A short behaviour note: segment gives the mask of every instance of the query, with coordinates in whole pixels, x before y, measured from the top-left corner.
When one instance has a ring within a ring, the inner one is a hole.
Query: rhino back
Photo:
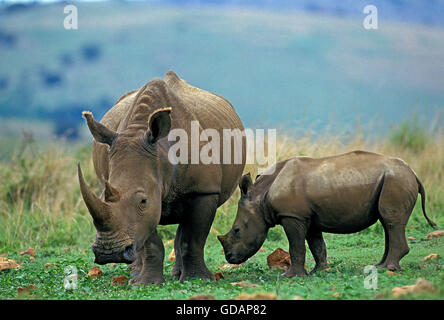
[[[378,198],[384,181],[384,177],[388,175],[393,176],[399,180],[408,182],[410,188],[412,177],[409,167],[393,158],[370,152],[355,151],[349,153],[332,157],[315,159],[309,158],[296,158],[289,162],[276,178],[270,189],[270,193],[273,204],[282,215],[308,218],[313,217],[314,221],[324,231],[343,233],[356,232],[377,220],[377,208]]]
[[[191,118],[186,120],[195,120],[199,121],[200,130],[207,129],[214,129],[218,131],[222,140],[224,129],[236,129],[243,131],[244,127],[233,107],[226,99],[216,94],[201,89],[188,84],[185,80],[181,79],[172,71],[168,71],[163,79],[167,84],[180,98],[190,117]],[[244,168],[246,157],[246,139],[242,136],[242,162],[239,164],[234,164],[200,165],[192,166],[187,169],[191,175],[201,177],[206,180],[211,177],[205,177],[205,172],[204,167],[207,167],[209,173],[213,175],[212,179],[219,180],[217,183],[221,186],[220,190],[221,196],[220,195],[219,205],[223,204],[231,195],[237,187],[239,180]],[[181,124],[190,135],[188,128],[191,123],[185,121]],[[221,164],[224,150],[222,149],[223,145],[221,140],[220,147]],[[231,145],[231,156],[236,152],[234,142]],[[218,170],[220,174],[210,173]],[[202,141],[200,147],[207,143]]]

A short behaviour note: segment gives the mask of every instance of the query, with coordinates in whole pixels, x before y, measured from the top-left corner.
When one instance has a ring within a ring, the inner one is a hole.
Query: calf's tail
[[[429,219],[427,215],[426,216],[425,203],[426,199],[425,190],[421,182],[417,176],[415,174],[418,185],[418,192],[420,193],[421,197],[421,201],[423,214],[428,223],[431,227],[436,227],[436,223],[435,223]]]

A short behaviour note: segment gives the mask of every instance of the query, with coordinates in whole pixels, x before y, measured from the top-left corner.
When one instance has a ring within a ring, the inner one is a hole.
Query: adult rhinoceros
[[[144,284],[164,282],[163,270],[164,246],[156,230],[158,224],[179,224],[174,243],[176,258],[172,275],[182,281],[193,276],[205,279],[215,279],[213,275],[206,266],[204,260],[204,246],[217,208],[229,198],[239,182],[245,163],[245,137],[242,138],[241,150],[234,150],[235,145],[231,145],[231,153],[239,152],[243,155],[240,163],[228,163],[192,164],[190,151],[188,155],[188,163],[173,164],[168,157],[169,148],[178,141],[169,141],[167,137],[172,129],[182,129],[190,135],[190,123],[198,120],[200,133],[205,129],[211,129],[223,135],[224,129],[241,132],[244,128],[232,105],[222,97],[192,86],[180,78],[170,70],[163,79],[153,79],[140,89],[127,93],[108,111],[100,122],[95,121],[90,111],[83,113],[93,137],[93,161],[95,170],[104,187],[103,193],[98,198],[86,184],[79,165],[78,171],[82,196],[92,217],[97,233],[92,249],[95,255],[95,262],[99,264],[118,262],[131,263],[133,278],[130,282]],[[199,141],[200,146],[208,142]]]

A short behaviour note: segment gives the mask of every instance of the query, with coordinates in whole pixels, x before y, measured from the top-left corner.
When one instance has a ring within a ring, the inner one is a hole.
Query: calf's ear
[[[161,138],[167,136],[171,128],[171,116],[170,116],[172,109],[170,108],[165,108],[154,111],[149,117],[148,120],[148,128],[146,134],[147,139],[149,143],[153,143],[157,142]]]
[[[246,196],[248,192],[249,189],[253,184],[250,173],[247,173],[241,177],[239,184],[239,186],[241,193],[242,196]]]
[[[83,111],[82,114],[83,116],[86,120],[90,131],[96,141],[102,143],[108,144],[110,147],[117,136],[117,133],[107,128],[107,127],[100,123],[94,120],[92,113],[88,111]]]

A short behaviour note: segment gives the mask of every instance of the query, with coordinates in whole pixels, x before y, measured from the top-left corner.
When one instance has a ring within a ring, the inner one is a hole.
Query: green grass
[[[278,248],[288,249],[288,242],[281,227],[272,228],[264,245],[265,252],[259,252],[247,261],[242,267],[228,270],[219,268],[225,261],[221,246],[215,237],[219,234],[228,232],[235,217],[239,195],[237,190],[230,200],[219,209],[206,245],[205,254],[208,267],[214,272],[221,271],[225,278],[217,282],[194,280],[179,283],[170,276],[172,265],[167,259],[173,244],[166,245],[164,269],[166,284],[141,287],[127,285],[111,287],[110,283],[113,276],[124,275],[130,277],[125,265],[102,265],[103,276],[93,280],[86,275],[94,265],[94,257],[90,247],[95,237],[95,229],[81,197],[76,174],[76,163],[81,162],[85,177],[97,194],[101,191],[92,166],[90,146],[65,148],[61,144],[54,147],[38,148],[36,154],[26,150],[20,157],[16,154],[8,161],[0,162],[0,254],[4,253],[21,265],[21,269],[0,271],[0,299],[187,299],[196,294],[211,294],[217,299],[231,299],[244,292],[272,292],[280,299],[291,299],[297,295],[305,299],[391,299],[391,288],[414,284],[420,278],[427,280],[436,288],[436,292],[404,296],[403,299],[444,299],[444,239],[425,240],[433,229],[427,225],[418,202],[408,224],[406,235],[417,238],[409,241],[410,253],[401,260],[402,271],[390,276],[383,270],[378,270],[378,289],[374,290],[364,288],[364,267],[379,262],[384,250],[384,235],[380,223],[358,233],[347,235],[325,234],[330,269],[307,277],[283,278],[277,270],[269,270],[265,257]],[[421,178],[427,193],[427,215],[438,224],[438,230],[444,227],[444,144],[441,136],[429,137],[419,153],[413,149],[400,145],[390,139],[374,142],[366,142],[358,134],[355,139],[345,143],[337,137],[320,137],[315,141],[305,138],[280,138],[277,148],[278,160],[301,154],[316,156],[336,154],[354,149],[370,150],[401,157],[408,162]],[[74,290],[64,290],[65,269],[68,265],[76,267],[79,275],[78,288]],[[159,226],[158,230],[164,242],[174,238],[176,226]],[[36,288],[31,295],[18,295],[18,287],[25,288],[34,284]],[[20,252],[30,247],[36,250],[35,260],[31,261],[27,255],[20,256]],[[308,271],[314,266],[313,257],[307,248],[306,266]],[[243,288],[230,283],[243,281],[258,285],[250,288]],[[420,260],[431,253],[440,254],[439,258],[424,263]],[[251,171],[254,177],[256,168],[250,165],[244,171]],[[45,263],[56,263],[54,268],[45,268]]]
[[[0,277],[0,299],[187,299],[196,294],[211,294],[217,299],[231,299],[243,292],[273,292],[281,299],[292,299],[295,295],[307,299],[373,299],[377,296],[384,299],[390,298],[390,292],[393,287],[414,284],[418,278],[428,280],[438,291],[434,294],[429,293],[405,296],[409,299],[444,299],[444,252],[441,240],[424,240],[429,230],[422,221],[421,225],[410,224],[406,235],[414,235],[417,239],[409,243],[411,251],[401,262],[403,270],[395,275],[389,275],[383,270],[378,271],[378,290],[365,289],[363,283],[365,276],[364,267],[379,261],[383,251],[383,235],[373,232],[344,235],[325,234],[330,270],[321,272],[311,276],[288,279],[281,277],[277,270],[269,270],[266,261],[266,256],[278,247],[287,248],[287,242],[282,231],[278,228],[269,234],[269,238],[264,245],[265,252],[259,252],[240,268],[225,270],[217,269],[225,262],[221,247],[217,242],[214,232],[210,234],[206,248],[206,261],[212,272],[221,271],[225,277],[217,282],[194,280],[186,281],[181,284],[170,276],[172,265],[165,257],[165,284],[137,287],[129,285],[111,286],[111,280],[114,276],[123,275],[130,277],[124,264],[101,266],[103,276],[93,280],[86,275],[93,266],[94,257],[87,244],[65,248],[57,246],[49,247],[37,247],[35,260],[31,261],[27,255],[21,257],[18,252],[9,252],[8,258],[16,260],[22,267],[22,269],[3,271]],[[76,266],[79,276],[76,290],[64,290],[65,268],[68,266]],[[17,287],[27,287],[32,284],[37,287],[32,295],[18,296]],[[244,280],[259,286],[250,288],[244,288],[230,284]],[[421,262],[422,258],[431,253],[438,253],[442,257],[428,262]],[[307,254],[307,270],[315,265],[311,254]],[[45,263],[56,263],[56,267],[45,269]],[[168,254],[172,248],[171,244],[165,247]],[[85,238],[93,239],[93,233],[89,233]],[[333,293],[339,293],[339,297],[335,297]]]

